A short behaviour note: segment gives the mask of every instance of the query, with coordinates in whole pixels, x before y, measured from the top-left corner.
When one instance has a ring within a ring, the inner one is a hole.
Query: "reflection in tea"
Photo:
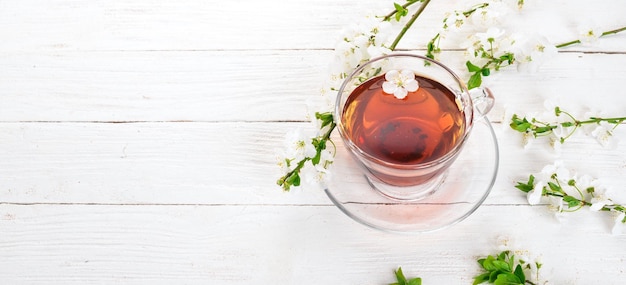
[[[382,85],[385,81],[384,74],[371,79],[357,87],[350,95],[345,105],[341,120],[345,126],[346,134],[362,151],[378,159],[389,163],[411,165],[423,163],[435,160],[443,156],[455,147],[457,142],[463,135],[466,127],[462,109],[453,92],[441,84],[431,79],[416,75],[419,86],[417,91],[409,93],[407,97],[399,99],[390,94],[383,92]]]

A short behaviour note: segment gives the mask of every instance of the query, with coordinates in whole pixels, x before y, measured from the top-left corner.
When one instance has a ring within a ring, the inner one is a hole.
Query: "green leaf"
[[[468,89],[474,89],[472,88],[480,87],[482,83],[482,79],[481,74],[480,72],[475,72],[470,78],[468,82]]]
[[[289,185],[298,186],[300,185],[301,180],[298,172],[295,172],[285,179],[285,183]]]
[[[509,263],[501,260],[497,260],[493,261],[493,263],[494,267],[495,266],[497,270],[505,272],[511,272],[512,269],[511,268],[509,265]]]
[[[311,159],[312,164],[315,165],[319,164],[319,163],[321,159],[321,154],[324,149],[326,149],[326,140],[318,138],[314,138],[312,141],[312,143],[314,146],[316,150],[316,155],[312,158]]]
[[[473,64],[469,61],[467,61],[466,64],[467,67],[469,72],[476,72],[481,71],[481,68],[480,67]]]
[[[501,273],[503,274],[499,274],[495,281],[493,283],[496,285],[514,285],[523,284],[517,276],[511,273]]]
[[[492,271],[490,274],[489,278],[489,282],[492,283],[494,283],[496,281],[499,274],[499,272],[497,271]]]
[[[510,127],[515,130],[523,133],[528,131],[532,126],[532,125],[525,117],[521,119],[516,115],[518,114],[514,114],[511,119]]]
[[[497,260],[502,261],[508,260],[507,259],[507,255],[508,257],[509,252],[510,251],[506,250],[504,251],[503,251],[498,255]]]
[[[481,70],[481,74],[484,76],[489,76],[490,74],[490,70],[489,68],[485,68]]]
[[[556,184],[552,182],[548,182],[548,185],[552,191],[558,192],[562,192],[562,191],[561,187]]]
[[[396,21],[399,21],[402,17],[407,15],[408,13],[408,9],[397,3],[394,3],[394,6],[396,10],[395,17]]]
[[[534,128],[534,132],[538,134],[540,134],[552,131],[555,128],[552,126],[545,126],[543,127],[538,127]]]
[[[403,273],[401,267],[399,267],[398,270],[395,271],[395,273],[398,285],[408,285],[407,282],[406,278]]]
[[[489,279],[491,273],[489,272],[487,272],[474,277],[474,281],[472,284],[472,285],[476,285],[481,284],[490,280]]]
[[[492,256],[490,255],[485,259],[481,265],[482,265],[484,269],[488,271],[492,271],[496,270],[496,268],[493,263],[496,259]]]
[[[520,190],[527,193],[534,189],[534,176],[530,174],[528,182],[525,183],[521,182],[517,182],[517,184],[515,187]]]
[[[563,197],[563,201],[567,203],[570,208],[579,206],[581,203],[581,201],[572,196],[567,195]]]
[[[486,259],[485,258],[481,258],[476,261],[481,265],[482,268],[483,266],[483,264]]]
[[[408,282],[402,271],[402,267],[399,267],[398,270],[394,271],[397,281],[396,283],[389,284],[392,285],[421,285],[422,283],[422,279],[418,277],[416,278],[411,278]]]
[[[316,118],[322,122],[321,126],[322,128],[329,125],[334,122],[333,114],[330,112],[322,113],[316,112],[315,114]]]
[[[523,270],[522,266],[518,264],[515,269],[514,272],[514,273],[519,279],[521,284],[525,283],[526,279]]]

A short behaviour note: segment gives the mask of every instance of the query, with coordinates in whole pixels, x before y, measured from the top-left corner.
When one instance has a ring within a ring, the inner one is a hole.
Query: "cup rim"
[[[393,53],[373,58],[358,66],[355,70],[350,73],[342,83],[337,93],[335,104],[334,119],[343,142],[352,150],[357,152],[363,157],[380,165],[387,167],[391,167],[399,169],[417,170],[435,166],[454,158],[462,148],[471,131],[474,121],[474,110],[472,100],[466,85],[455,72],[445,65],[433,59],[423,56],[404,52],[402,53]],[[345,128],[340,116],[342,111],[340,107],[341,95],[347,85],[348,81],[361,71],[367,66],[375,62],[394,57],[410,57],[424,60],[440,67],[450,74],[459,85],[463,93],[467,94],[471,105],[468,109],[471,112],[469,120],[466,124],[464,134],[459,139],[451,150],[437,159],[425,162],[413,164],[403,164],[386,161],[376,157],[364,151],[357,145],[346,135]]]

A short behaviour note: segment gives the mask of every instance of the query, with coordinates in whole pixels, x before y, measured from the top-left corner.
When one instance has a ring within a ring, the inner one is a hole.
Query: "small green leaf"
[[[538,134],[540,134],[552,131],[555,128],[551,126],[545,126],[543,127],[538,127],[534,128],[534,132]]]
[[[481,70],[481,74],[484,76],[489,76],[490,74],[490,70],[489,68],[485,68]]]
[[[401,267],[399,267],[398,270],[395,271],[395,273],[398,285],[408,285],[407,282],[406,278],[403,273]]]
[[[570,208],[579,206],[581,203],[581,201],[572,196],[567,195],[563,197],[563,201],[567,203]]]
[[[556,184],[552,182],[548,182],[548,185],[552,191],[559,192],[563,191],[562,190],[561,187]]]
[[[497,280],[499,273],[498,271],[492,271],[490,274],[489,278],[489,282],[492,283],[493,283]]]
[[[522,266],[518,264],[515,269],[514,272],[514,273],[519,279],[521,284],[525,283],[526,279],[525,274],[524,274]]]
[[[513,129],[519,132],[525,133],[526,132],[532,127],[532,124],[527,122],[525,123],[524,123],[514,126]]]
[[[496,285],[514,285],[523,284],[517,276],[511,273],[503,273],[498,275],[497,279],[493,282]]]
[[[389,284],[392,285],[421,285],[422,283],[422,279],[418,277],[416,278],[412,278],[409,280],[407,280],[402,271],[402,267],[399,267],[398,270],[394,271],[397,281],[396,283]]]
[[[395,17],[396,21],[399,21],[400,19],[408,14],[408,9],[397,3],[394,3],[394,6],[396,10]]]
[[[285,183],[289,185],[298,186],[300,185],[301,180],[298,172],[295,172],[285,179]]]
[[[488,271],[492,271],[496,270],[496,268],[493,264],[493,261],[497,260],[492,256],[490,255],[483,261],[482,265],[484,269]]]
[[[517,184],[515,187],[520,190],[527,193],[534,189],[534,176],[530,174],[528,182],[525,183],[521,182],[517,182]]]
[[[479,276],[474,277],[474,281],[472,284],[472,285],[476,285],[481,284],[490,280],[489,279],[491,273],[489,272],[478,275]]]
[[[322,122],[321,125],[322,128],[329,125],[334,122],[333,114],[330,112],[322,113],[316,112],[315,114],[316,118]]]
[[[506,260],[509,253],[509,252],[510,251],[507,250],[503,251],[498,255],[497,260],[501,261],[505,261]]]
[[[480,72],[475,72],[470,78],[468,82],[468,89],[474,89],[472,88],[480,87],[482,83],[482,79],[481,74]]]
[[[509,265],[509,263],[501,260],[497,260],[493,261],[493,263],[494,267],[495,266],[497,270],[505,272],[511,272],[512,269],[511,268]]]
[[[469,61],[467,61],[466,64],[467,67],[469,72],[476,72],[481,71],[481,68],[480,67],[473,64]]]

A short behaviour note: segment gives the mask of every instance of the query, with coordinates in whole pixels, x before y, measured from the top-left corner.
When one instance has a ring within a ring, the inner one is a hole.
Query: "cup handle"
[[[495,98],[493,94],[489,88],[485,87],[477,87],[469,91],[470,96],[472,100],[474,112],[474,120],[479,119],[485,116],[493,107],[495,102]]]

